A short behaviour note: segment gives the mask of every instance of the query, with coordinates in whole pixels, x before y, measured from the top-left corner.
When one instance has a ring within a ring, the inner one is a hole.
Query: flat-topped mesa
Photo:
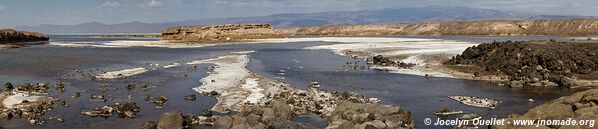
[[[16,43],[25,42],[32,42],[43,41],[47,41],[49,40],[48,36],[45,35],[41,33],[33,32],[19,31],[11,29],[0,29],[0,44]]]
[[[274,30],[270,24],[227,24],[223,25],[214,25],[192,26],[188,26],[169,28],[162,31],[162,40],[173,41],[183,41],[206,42],[211,42],[234,41],[238,41],[250,39],[256,39],[279,38],[283,38],[285,37],[283,33],[277,30]]]

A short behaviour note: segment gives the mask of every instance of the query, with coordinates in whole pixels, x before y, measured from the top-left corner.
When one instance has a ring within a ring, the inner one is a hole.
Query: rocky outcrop
[[[548,41],[536,41],[514,42],[509,41],[503,42],[486,43],[471,47],[466,49],[463,53],[452,58],[447,64],[452,65],[465,65],[475,67],[470,69],[478,69],[473,71],[468,71],[480,75],[506,75],[510,81],[510,87],[533,86],[556,86],[558,85],[567,87],[582,86],[596,86],[596,83],[584,83],[575,80],[598,80],[598,51],[598,42],[594,41],[570,41],[566,42]]]
[[[328,118],[328,125],[326,129],[400,129],[405,129],[414,128],[414,123],[410,112],[406,112],[401,108],[397,106],[383,105],[376,103],[356,103],[349,101],[342,101],[337,106],[334,112],[332,112]],[[240,113],[233,117],[225,116],[218,118],[214,123],[213,128],[218,129],[254,128],[255,129],[313,129],[314,127],[309,126],[293,121],[294,117],[298,115],[294,113],[295,108],[281,101],[271,101],[267,106],[253,106],[243,109]]]
[[[0,29],[0,44],[18,43],[23,42],[30,42],[43,41],[47,41],[50,39],[45,35],[40,33],[34,32],[19,31],[11,29]]]
[[[282,32],[272,29],[272,26],[269,24],[226,24],[224,25],[216,25],[194,26],[189,26],[170,28],[166,29],[162,31],[162,40],[175,41],[184,41],[207,42],[237,41],[251,39],[281,38],[285,37]]]
[[[538,106],[531,109],[526,113],[520,116],[518,115],[511,115],[504,120],[511,123],[506,123],[506,125],[498,126],[493,126],[492,129],[511,129],[515,128],[519,129],[528,128],[551,129],[585,128],[596,128],[595,120],[598,120],[598,89],[594,89],[576,93],[570,96],[566,96],[546,103]],[[576,120],[577,125],[573,126],[572,124],[562,125],[557,125],[561,122],[554,123],[551,125],[537,125],[535,124],[527,126],[523,126],[519,125],[517,126],[513,125],[513,120],[571,120]],[[584,121],[585,125],[580,125],[580,121]],[[586,120],[590,120],[595,121],[590,123]]]
[[[505,35],[562,35],[591,36],[598,35],[598,19],[565,19],[561,20],[497,20],[475,21],[449,22],[420,23],[416,24],[380,24],[358,25],[336,25],[298,28],[286,30],[285,32],[291,35],[313,35],[336,36],[349,36],[382,35],[488,35],[492,36]]]

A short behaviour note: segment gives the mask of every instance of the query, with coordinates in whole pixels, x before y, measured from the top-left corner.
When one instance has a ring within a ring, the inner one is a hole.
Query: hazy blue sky
[[[253,16],[259,16],[280,13],[286,13],[291,12],[296,13],[311,12],[357,10],[368,9],[431,6],[459,6],[489,9],[507,10],[543,14],[578,15],[598,16],[598,0],[0,0],[0,28],[22,25],[57,24],[76,24],[95,21],[112,24],[135,21],[150,22],[164,22],[188,19],[194,19],[224,17]]]

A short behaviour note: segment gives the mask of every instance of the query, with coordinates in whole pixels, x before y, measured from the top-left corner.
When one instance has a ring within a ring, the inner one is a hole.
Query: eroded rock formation
[[[598,35],[598,19],[565,19],[561,20],[496,20],[474,21],[450,22],[436,22],[428,23],[406,24],[377,24],[355,25],[337,25],[297,28],[286,30],[284,31],[290,35],[313,35],[336,36],[354,36],[377,35],[489,35],[493,36],[504,35],[506,36],[511,35],[568,35],[585,36]]]
[[[25,42],[47,41],[50,39],[45,35],[40,33],[34,32],[19,31],[11,29],[0,29],[0,44],[16,43]]]
[[[226,24],[224,25],[216,25],[194,26],[188,26],[171,28],[163,30],[162,33],[163,37],[162,40],[177,41],[185,41],[208,42],[231,41],[236,41],[250,39],[280,38],[284,37],[283,33],[277,30],[274,30],[270,24]]]

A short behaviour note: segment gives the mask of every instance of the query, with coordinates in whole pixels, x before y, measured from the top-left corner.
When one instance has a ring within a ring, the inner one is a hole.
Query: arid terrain
[[[23,50],[42,50],[40,55],[17,55],[22,58],[41,58],[51,65],[43,65],[25,60],[16,60],[11,56],[2,57],[7,59],[4,72],[26,77],[17,82],[7,79],[0,97],[0,120],[5,120],[12,127],[40,127],[67,122],[73,127],[90,127],[71,123],[76,119],[104,124],[125,119],[133,124],[119,127],[137,127],[146,129],[187,128],[284,128],[302,129],[313,128],[340,129],[351,128],[439,128],[424,125],[420,120],[435,114],[447,114],[447,116],[432,116],[440,118],[501,117],[516,119],[539,117],[546,119],[572,117],[576,119],[595,119],[595,90],[583,91],[597,86],[598,64],[597,56],[598,42],[590,38],[584,39],[566,37],[560,39],[493,42],[468,41],[444,35],[479,36],[548,35],[552,36],[573,35],[590,36],[598,34],[598,21],[593,19],[576,19],[572,20],[503,20],[373,25],[341,25],[299,28],[286,30],[273,28],[268,24],[232,24],[176,27],[163,30],[161,39],[155,38],[139,40],[107,36],[66,37],[38,47],[6,49],[6,53],[19,53]],[[8,38],[6,42],[17,43],[49,40],[41,33],[10,31],[15,38]],[[45,82],[38,83],[29,73],[42,72],[44,77],[58,75],[60,79],[45,77]],[[177,111],[177,106],[192,106],[205,101],[201,109],[187,108]],[[420,35],[433,37],[362,37],[358,36],[395,36],[399,35]],[[430,91],[441,85],[456,85],[437,91]],[[434,88],[410,87],[433,83]],[[25,119],[28,125],[24,126],[12,122]],[[84,65],[89,61],[110,66]],[[524,115],[504,115],[515,110]],[[294,56],[311,53],[319,54],[298,58]],[[292,61],[271,66],[273,61]],[[64,115],[57,115],[51,111],[71,112]],[[283,54],[262,54],[270,52],[290,52]],[[74,58],[73,61],[57,61],[63,58]],[[323,36],[342,37],[292,37],[297,36]],[[68,68],[65,64],[80,67],[76,69]],[[61,51],[61,56],[47,54]],[[494,128],[508,128],[511,126],[490,126]],[[313,72],[306,75],[297,74],[304,71]],[[33,68],[16,67],[25,64]],[[91,88],[82,85],[100,85]],[[86,95],[90,100],[78,98]],[[502,41],[511,37],[499,37]],[[313,58],[318,60],[301,62]],[[189,77],[197,80],[186,81]],[[554,112],[544,111],[555,108]],[[433,106],[429,103],[441,103]],[[552,101],[546,100],[563,97]],[[77,53],[80,48],[85,51]],[[172,88],[177,91],[165,90]]]
[[[482,35],[491,36],[515,36],[519,35],[538,36],[588,36],[593,36],[598,35],[598,19],[566,19],[564,20],[482,20],[472,21],[450,22],[434,22],[424,23],[402,24],[364,24],[350,25],[352,24],[323,26],[307,27],[297,28],[285,30],[286,34],[293,35],[322,36],[388,36],[411,35],[449,36],[453,35],[468,36]]]

